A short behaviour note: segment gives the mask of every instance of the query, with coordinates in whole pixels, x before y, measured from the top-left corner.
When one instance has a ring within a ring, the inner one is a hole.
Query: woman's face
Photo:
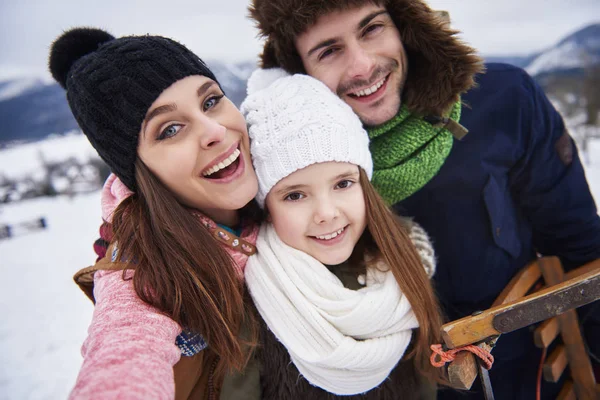
[[[141,128],[138,156],[155,175],[175,196],[183,204],[200,210],[217,222],[232,225],[237,221],[237,211],[253,199],[257,192],[257,179],[252,166],[249,150],[249,140],[245,120],[233,103],[226,98],[216,82],[204,76],[190,76],[176,82],[162,92],[150,107]]]

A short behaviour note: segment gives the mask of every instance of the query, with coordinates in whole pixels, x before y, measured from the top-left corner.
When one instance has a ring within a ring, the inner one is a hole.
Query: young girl
[[[257,202],[268,212],[268,221],[261,226],[256,245],[258,252],[249,259],[245,272],[246,282],[254,302],[265,324],[261,332],[261,346],[257,358],[261,368],[261,385],[263,399],[335,398],[339,395],[361,398],[386,399],[436,397],[432,383],[440,380],[438,371],[429,365],[429,345],[439,342],[440,317],[436,300],[429,280],[435,269],[433,251],[426,235],[417,225],[394,216],[371,185],[372,164],[367,134],[352,109],[320,82],[306,75],[289,76],[281,70],[257,70],[248,82],[248,96],[241,108],[249,126],[252,156],[259,183]]]
[[[76,279],[96,301],[93,318],[82,351],[84,361],[71,396],[75,399],[140,398],[217,398],[220,383],[226,371],[244,368],[257,336],[253,314],[246,310],[250,302],[244,299],[243,272],[247,258],[255,251],[253,244],[258,230],[247,205],[257,193],[257,179],[251,164],[245,119],[224,94],[214,75],[200,59],[179,43],[163,37],[149,36],[115,38],[99,29],[77,28],[66,32],[52,44],[49,65],[53,77],[66,89],[69,105],[82,130],[115,175],[106,184],[103,195],[104,216],[111,224],[114,236],[108,256],[96,265],[77,274]]]

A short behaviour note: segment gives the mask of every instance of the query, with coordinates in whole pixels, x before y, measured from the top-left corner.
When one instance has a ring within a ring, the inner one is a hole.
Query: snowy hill
[[[78,127],[67,104],[64,90],[57,84],[48,82],[38,78],[22,77],[0,83],[0,119],[2,123],[0,127],[0,145],[13,141],[29,141],[41,139],[52,133],[61,133],[79,128]]]
[[[66,102],[65,91],[56,83],[46,78],[27,76],[0,81],[0,119],[2,123],[0,127],[0,148],[14,142],[28,142],[42,139],[51,134],[61,134],[79,128]],[[238,106],[245,97],[246,93],[246,82],[250,74],[256,68],[253,61],[230,64],[214,61],[208,63],[219,81],[228,97]]]
[[[584,65],[600,64],[600,23],[596,23],[585,27],[569,35],[561,40],[555,45],[547,49],[523,56],[506,56],[484,55],[486,62],[501,62],[511,64],[526,69],[529,74],[537,78],[541,76],[570,74],[575,75],[582,75]]]
[[[526,68],[531,62],[533,60],[540,54],[535,52],[535,54],[523,56],[494,56],[492,55],[488,56],[484,56],[485,61],[489,63],[505,63],[513,65],[522,68]]]
[[[533,76],[552,73],[575,73],[580,72],[588,65],[596,64],[600,63],[600,23],[588,26],[568,36],[552,47],[540,53],[526,68],[527,72]]]

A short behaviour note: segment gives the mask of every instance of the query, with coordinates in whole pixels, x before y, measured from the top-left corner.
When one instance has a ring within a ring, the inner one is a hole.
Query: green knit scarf
[[[371,141],[370,146],[374,167],[372,182],[375,188],[388,204],[392,205],[408,197],[420,189],[437,174],[450,152],[453,144],[453,134],[443,127],[434,127],[431,123],[424,121],[422,117],[414,115],[403,104],[398,114],[391,120],[379,126],[367,129]],[[448,117],[459,123],[461,109],[461,102],[457,101],[453,106]]]

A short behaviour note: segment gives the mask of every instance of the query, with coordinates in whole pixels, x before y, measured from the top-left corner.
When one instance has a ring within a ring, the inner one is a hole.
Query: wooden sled
[[[568,365],[571,374],[560,392],[559,399],[600,399],[600,386],[596,384],[590,359],[585,348],[575,309],[600,299],[600,259],[592,262],[565,274],[558,257],[542,257],[529,264],[514,277],[489,309],[475,315],[447,323],[442,328],[442,334],[446,347],[450,349],[470,344],[475,344],[491,351],[490,341],[502,334],[536,323],[543,322],[534,330],[534,341],[536,346],[546,349],[560,333],[562,341],[548,357],[543,367],[543,375],[546,380],[557,382]],[[477,376],[483,373],[472,353],[460,352],[448,366],[448,375],[450,382],[455,388],[469,390]],[[485,379],[481,378],[487,398],[494,398],[490,387],[486,387]],[[532,289],[542,277],[545,285],[538,290]]]

